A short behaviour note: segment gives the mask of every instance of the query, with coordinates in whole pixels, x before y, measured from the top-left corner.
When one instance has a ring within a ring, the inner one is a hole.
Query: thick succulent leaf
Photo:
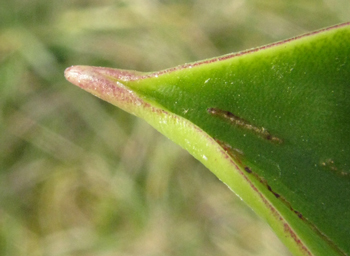
[[[143,118],[161,132],[182,146],[198,159],[270,224],[275,231],[295,255],[350,255],[350,159],[350,22],[263,47],[177,67],[153,73],[144,73],[106,68],[79,66],[68,68],[65,74],[68,80],[89,92],[131,113]]]

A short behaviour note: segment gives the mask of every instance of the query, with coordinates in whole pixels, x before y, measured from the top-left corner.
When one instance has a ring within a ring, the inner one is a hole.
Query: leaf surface
[[[131,113],[144,119],[165,135],[182,146],[198,159],[270,224],[287,246],[297,255],[350,255],[350,166],[350,24],[346,23],[266,46],[185,65],[157,72],[147,73],[106,68],[83,66],[72,66],[64,72],[68,80],[95,95]]]

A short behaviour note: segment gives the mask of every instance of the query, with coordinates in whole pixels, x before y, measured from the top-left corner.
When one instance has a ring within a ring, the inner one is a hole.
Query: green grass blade
[[[350,147],[350,60],[350,22],[263,47],[177,67],[153,73],[144,73],[106,68],[79,66],[68,68],[65,74],[68,80],[89,92],[131,113],[143,118],[158,130],[190,152],[205,165],[272,226],[275,231],[295,255],[350,255],[350,249],[350,176],[349,163]]]

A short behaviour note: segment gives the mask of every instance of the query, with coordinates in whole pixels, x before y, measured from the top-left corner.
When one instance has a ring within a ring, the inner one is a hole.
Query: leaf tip
[[[134,92],[124,85],[123,81],[128,81],[139,78],[139,74],[138,72],[108,68],[89,66],[72,66],[67,68],[64,72],[65,77],[68,81],[86,91],[98,97],[129,112],[133,113],[133,107],[141,105],[142,101]]]

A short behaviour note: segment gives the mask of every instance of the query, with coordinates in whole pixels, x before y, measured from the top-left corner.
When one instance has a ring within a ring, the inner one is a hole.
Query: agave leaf
[[[107,68],[83,66],[74,66],[67,69],[65,75],[68,80],[100,98],[144,119],[166,136],[182,146],[199,160],[261,216],[266,220],[295,255],[350,255],[350,249],[350,142],[350,22],[259,48],[189,64],[153,73],[144,73]]]

